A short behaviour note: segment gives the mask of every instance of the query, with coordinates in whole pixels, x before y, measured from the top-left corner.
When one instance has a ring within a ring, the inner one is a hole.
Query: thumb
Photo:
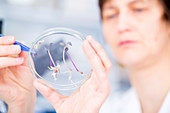
[[[35,88],[38,89],[39,92],[51,103],[56,110],[58,110],[58,109],[63,102],[64,100],[64,96],[55,91],[54,89],[50,88],[47,86],[43,84],[42,83],[40,80],[35,80],[34,83]]]

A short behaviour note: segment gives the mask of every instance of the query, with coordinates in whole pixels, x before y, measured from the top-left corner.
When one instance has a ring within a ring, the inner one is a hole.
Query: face
[[[143,65],[148,63],[155,62],[160,56],[163,52],[167,53],[168,51],[170,54],[170,47],[169,26],[165,20],[163,18],[164,11],[162,6],[161,5],[158,0],[109,0],[104,4],[102,13],[103,19],[102,18],[103,32],[106,41],[111,47],[118,62],[122,64],[126,67],[131,67],[143,64]]]

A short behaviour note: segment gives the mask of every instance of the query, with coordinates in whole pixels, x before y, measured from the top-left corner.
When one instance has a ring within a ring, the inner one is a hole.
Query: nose
[[[120,13],[119,16],[117,26],[118,33],[121,34],[127,32],[131,31],[130,30],[130,25],[129,20],[130,18],[128,14],[124,12]]]

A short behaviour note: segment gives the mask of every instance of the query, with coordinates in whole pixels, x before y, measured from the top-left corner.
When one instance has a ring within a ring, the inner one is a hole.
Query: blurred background
[[[8,35],[12,35],[16,36],[18,40],[22,40],[26,42],[28,43],[26,44],[31,44],[36,37],[45,30],[54,27],[66,27],[71,28],[77,30],[85,35],[89,35],[90,34],[94,36],[95,37],[99,37],[101,32],[100,31],[100,24],[99,26],[100,21],[98,9],[97,4],[97,0],[45,0],[0,0],[0,18],[4,20],[3,31],[4,34]]]
[[[25,41],[26,45],[30,46],[33,42],[41,33],[50,28],[59,27],[64,27],[73,29],[78,31],[86,36],[91,35],[103,46],[107,53],[113,64],[113,68],[109,77],[111,83],[112,89],[112,93],[123,92],[127,90],[130,86],[126,73],[122,68],[120,68],[114,60],[114,58],[110,51],[110,48],[106,44],[103,38],[101,28],[100,16],[100,12],[98,6],[98,0],[0,0],[0,33],[6,35],[10,35],[15,36],[17,40],[21,41]],[[35,113],[55,113],[53,107],[49,104],[47,100],[38,93],[37,101],[35,109]],[[4,106],[7,106],[0,101],[0,108],[1,112],[6,112]],[[75,91],[64,92],[58,91],[61,93],[68,95]]]

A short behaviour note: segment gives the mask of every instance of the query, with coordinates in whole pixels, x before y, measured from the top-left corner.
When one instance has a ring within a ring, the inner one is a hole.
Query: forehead
[[[107,6],[108,5],[114,5],[121,4],[119,5],[128,4],[143,3],[150,3],[154,1],[158,1],[156,0],[105,0],[104,5],[103,3],[103,7]]]
[[[158,0],[105,0],[105,2],[114,2],[112,3],[116,2],[114,3],[119,2],[145,2],[156,1]]]
[[[113,9],[114,8],[124,6],[122,7],[126,6],[130,6],[135,4],[139,4],[142,5],[140,4],[147,6],[152,7],[152,5],[156,3],[158,5],[159,4],[160,6],[160,2],[157,2],[160,0],[105,0],[102,7],[102,10],[109,9]]]

